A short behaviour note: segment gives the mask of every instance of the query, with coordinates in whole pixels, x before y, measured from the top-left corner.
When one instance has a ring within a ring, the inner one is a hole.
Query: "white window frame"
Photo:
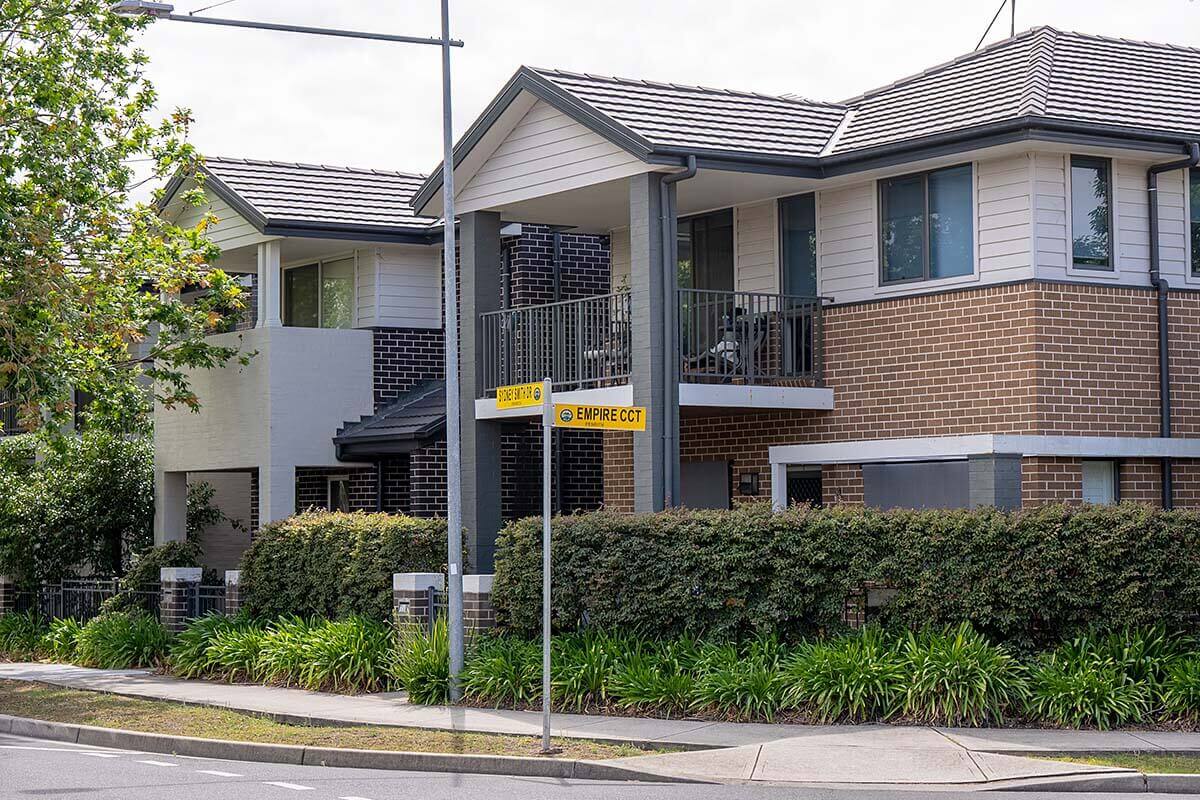
[[[1081,463],[1081,497],[1085,503],[1092,502],[1087,499],[1087,493],[1086,489],[1087,481],[1086,469],[1089,464],[1095,465],[1106,464],[1111,470],[1111,501],[1099,504],[1106,505],[1113,505],[1120,502],[1120,462],[1116,459],[1083,459]]]

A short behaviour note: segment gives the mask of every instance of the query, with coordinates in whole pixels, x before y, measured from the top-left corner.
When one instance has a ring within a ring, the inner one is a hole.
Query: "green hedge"
[[[275,617],[288,614],[334,618],[356,615],[385,620],[391,615],[392,574],[398,572],[443,571],[446,560],[446,520],[380,514],[307,512],[263,527],[241,559],[241,590],[245,611],[256,617]]]
[[[1200,607],[1200,514],[1186,511],[1164,512],[1133,504],[1105,507],[1045,507],[1027,512],[967,511],[877,511],[845,507],[821,509],[796,508],[775,515],[761,503],[730,511],[685,511],[633,516],[602,512],[556,518],[553,529],[554,586],[553,613],[557,630],[574,630],[585,620],[592,625],[664,638],[686,634],[736,639],[771,631],[788,640],[841,627],[844,604],[852,592],[871,582],[897,590],[880,617],[885,626],[912,629],[967,621],[994,639],[1026,650],[1061,641],[1082,627],[1164,624],[1176,629],[1193,627]],[[537,518],[510,523],[499,536],[494,595],[499,625],[521,634],[534,634],[540,626],[541,532]]]

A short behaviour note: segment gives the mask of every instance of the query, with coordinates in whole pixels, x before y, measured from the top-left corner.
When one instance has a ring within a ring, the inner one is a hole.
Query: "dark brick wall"
[[[374,399],[376,411],[394,401],[401,395],[423,381],[444,379],[444,338],[442,330],[407,328],[375,328],[374,333]]]
[[[444,440],[410,453],[409,490],[411,499],[409,514],[420,517],[446,516],[446,446]]]
[[[316,468],[299,466],[296,470],[296,508],[298,513],[313,508],[326,508],[328,501],[328,478],[332,475],[347,475],[350,480],[350,511],[374,511],[376,507],[376,469],[372,467]],[[384,511],[408,513],[410,508],[409,471],[409,457],[400,457],[384,461]]]
[[[541,514],[542,492],[542,432],[539,421],[506,424],[502,437],[502,515],[506,520]],[[565,430],[555,432],[562,440],[559,451],[561,461],[562,503],[561,513],[597,510],[603,503],[603,435],[599,431]],[[552,497],[557,498],[557,474],[552,480]]]
[[[514,307],[553,302],[553,231],[546,225],[522,224],[522,236],[504,240],[504,247],[508,251],[511,274],[511,302]],[[607,236],[563,232],[561,236],[561,271],[560,276],[561,300],[569,300],[605,294],[611,290],[610,244]]]

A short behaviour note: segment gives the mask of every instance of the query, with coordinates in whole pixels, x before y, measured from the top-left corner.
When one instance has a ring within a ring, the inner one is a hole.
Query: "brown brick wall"
[[[734,475],[757,470],[763,496],[770,496],[768,449],[770,445],[980,433],[1157,436],[1159,415],[1155,294],[1147,289],[1032,282],[835,307],[826,310],[826,384],[835,391],[835,409],[830,412],[773,412],[753,414],[692,416],[681,419],[680,447],[682,460],[729,460]],[[1176,293],[1171,296],[1174,435],[1200,437],[1200,293]],[[1079,491],[1079,466],[1038,460],[1022,468],[1033,487],[1026,490],[1026,503],[1034,498],[1072,500]],[[605,438],[605,502],[611,508],[631,507],[631,438],[612,434]],[[1157,461],[1127,462],[1122,473],[1123,496],[1157,502]],[[1176,502],[1200,504],[1200,468],[1185,464],[1176,468]],[[828,474],[824,480],[840,488],[845,476]],[[855,494],[844,492],[861,500],[861,476]],[[1064,488],[1071,470],[1072,489]]]
[[[1022,505],[1026,507],[1053,502],[1082,503],[1082,468],[1078,459],[1062,458],[1024,458],[1022,462]]]
[[[861,505],[864,501],[864,485],[861,465],[841,464],[822,467],[821,483],[822,501],[827,505],[836,504]]]

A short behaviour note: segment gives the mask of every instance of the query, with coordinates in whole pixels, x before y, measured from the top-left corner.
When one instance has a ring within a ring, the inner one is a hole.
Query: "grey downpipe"
[[[664,381],[667,400],[664,404],[663,437],[664,441],[664,508],[674,508],[679,502],[679,477],[677,473],[678,405],[677,303],[678,295],[676,211],[671,190],[674,184],[694,177],[698,171],[695,155],[687,155],[684,171],[665,175],[660,182],[660,224],[662,240],[662,275],[664,295]]]
[[[1169,335],[1169,283],[1161,276],[1161,260],[1159,235],[1158,174],[1195,167],[1200,163],[1200,143],[1194,142],[1188,145],[1188,158],[1168,163],[1151,166],[1147,171],[1150,274],[1151,283],[1157,292],[1158,342],[1160,413],[1160,437],[1172,438],[1172,412],[1170,392]],[[1171,457],[1164,457],[1161,462],[1162,472],[1161,490],[1163,509],[1173,509],[1173,466]]]

